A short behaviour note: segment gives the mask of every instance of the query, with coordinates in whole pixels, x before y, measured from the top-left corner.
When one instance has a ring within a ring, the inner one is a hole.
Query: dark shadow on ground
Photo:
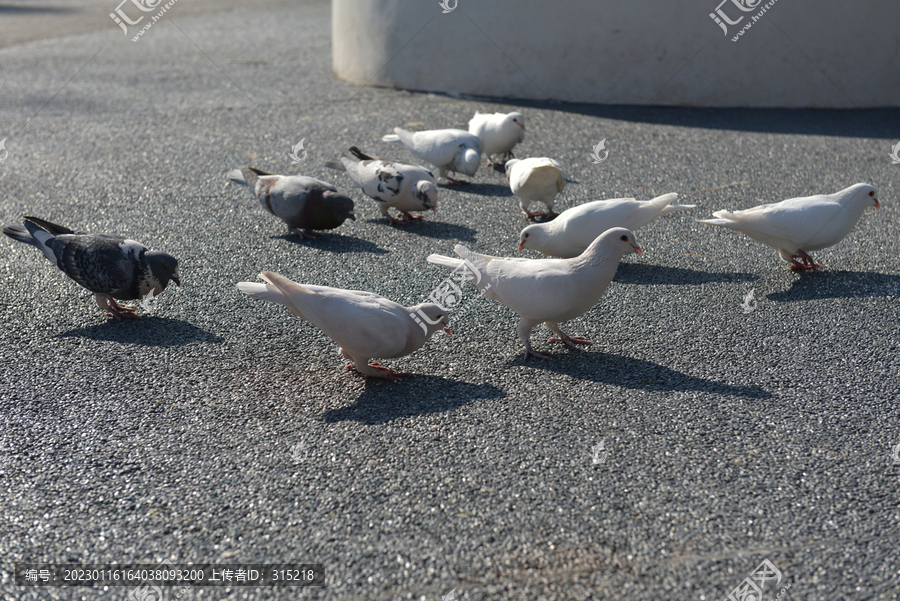
[[[428,219],[433,215],[430,211],[424,220],[417,220],[409,225],[403,226],[398,225],[388,226],[383,219],[372,219],[367,221],[370,223],[381,223],[386,227],[392,227],[401,231],[430,238],[439,239],[453,239],[463,241],[475,241],[477,231],[471,228],[454,224],[446,223]]]
[[[732,396],[752,398],[771,398],[771,393],[757,386],[737,386],[687,375],[646,360],[578,349],[568,349],[559,343],[544,343],[535,348],[538,352],[553,353],[551,359],[543,360],[534,358],[524,359],[524,355],[519,355],[508,364],[568,375],[575,378],[627,388],[660,391],[695,391]]]
[[[483,183],[479,182],[463,186],[458,186],[442,185],[445,189],[470,193],[483,196],[500,197],[508,197],[512,196],[512,191],[508,185],[489,183]]]
[[[475,400],[501,398],[506,396],[505,392],[489,384],[473,384],[440,377],[414,374],[403,378],[402,382],[366,378],[366,387],[364,391],[351,406],[326,412],[323,416],[325,422],[357,421],[370,425],[386,423],[400,418],[452,411]]]
[[[822,270],[816,272],[801,272],[788,290],[767,295],[768,299],[777,302],[786,302],[834,298],[848,298],[890,296],[900,296],[900,275],[870,272],[834,271]]]
[[[0,14],[31,13],[72,13],[77,12],[77,9],[66,7],[45,6],[41,7],[34,7],[18,5],[12,5],[0,4]]]
[[[697,285],[715,282],[747,282],[759,279],[758,275],[747,273],[724,272],[716,273],[695,270],[686,268],[659,266],[646,263],[621,263],[613,280],[619,283],[651,285]]]
[[[900,130],[900,108],[846,109],[789,109],[767,108],[709,108],[663,107],[639,105],[612,105],[486,97],[463,95],[464,99],[523,108],[531,108],[577,114],[615,120],[695,128],[785,134],[794,134],[866,138],[895,139],[895,132]]]
[[[378,247],[376,243],[360,238],[334,233],[327,233],[315,232],[317,239],[306,239],[294,234],[286,234],[270,237],[274,239],[281,239],[302,246],[314,247],[317,249],[338,254],[343,253],[365,253],[386,254],[390,251]]]
[[[58,334],[58,337],[88,338],[93,340],[162,347],[180,346],[199,341],[214,343],[222,343],[224,339],[182,320],[147,315],[137,319],[127,319],[120,321],[111,320],[84,328],[77,328]]]

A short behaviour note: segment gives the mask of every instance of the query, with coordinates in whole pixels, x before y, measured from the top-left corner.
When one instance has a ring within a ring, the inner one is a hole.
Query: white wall
[[[459,0],[454,11],[444,14],[438,0],[332,0],[333,66],[335,74],[354,83],[494,96],[600,103],[735,107],[900,107],[900,3],[895,0],[815,1],[778,0],[734,43],[731,38],[772,0],[726,0],[721,9],[731,21],[745,17],[726,34],[710,17],[722,0],[699,0],[691,3],[668,0]],[[741,12],[734,2],[757,7],[751,12]]]

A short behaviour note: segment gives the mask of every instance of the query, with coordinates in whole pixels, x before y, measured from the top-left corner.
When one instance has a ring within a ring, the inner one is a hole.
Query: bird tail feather
[[[227,175],[228,179],[233,183],[240,185],[248,186],[248,184],[243,175],[240,169],[232,169]]]
[[[385,142],[399,143],[400,139],[399,135],[393,134],[389,134],[382,137],[382,141]]]
[[[436,254],[431,254],[425,259],[430,263],[455,269],[464,262],[462,259]]]
[[[361,160],[375,160],[374,157],[370,156],[363,152],[356,146],[350,146],[349,150],[355,157]]]
[[[333,169],[341,171],[345,171],[346,169],[343,163],[339,160],[334,159],[330,159],[325,161],[324,166]]]

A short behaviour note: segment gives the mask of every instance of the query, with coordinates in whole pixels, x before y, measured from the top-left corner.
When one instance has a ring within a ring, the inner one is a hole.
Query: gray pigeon
[[[23,226],[15,225],[4,227],[2,232],[15,240],[37,247],[70,278],[93,293],[96,303],[109,316],[117,319],[137,317],[133,306],[120,305],[113,299],[130,300],[151,298],[163,292],[170,280],[180,285],[180,281],[177,271],[178,261],[169,254],[150,250],[138,242],[118,236],[73,231],[67,228],[38,218],[25,216]]]
[[[382,214],[389,219],[389,224],[406,225],[414,219],[420,219],[424,217],[411,215],[409,211],[437,211],[438,189],[435,179],[431,173],[423,167],[374,158],[364,153],[354,145],[349,149],[355,158],[342,157],[340,162],[331,160],[326,162],[326,166],[336,169],[345,170],[352,180],[370,197],[375,200]],[[391,206],[397,209],[405,216],[404,220],[396,220],[387,212]]]
[[[276,175],[250,166],[230,171],[228,176],[231,181],[249,187],[264,209],[283,220],[288,226],[290,232],[305,238],[315,239],[317,237],[309,230],[326,230],[338,228],[347,218],[355,220],[353,200],[337,191],[335,187],[326,182],[305,176],[290,176]]]

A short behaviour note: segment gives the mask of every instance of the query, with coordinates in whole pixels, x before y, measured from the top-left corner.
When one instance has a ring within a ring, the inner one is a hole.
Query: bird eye
[[[874,196],[874,191],[870,191],[869,194],[869,196]]]
[[[623,241],[628,241],[628,239],[626,235],[622,235],[620,239]]]
[[[525,233],[524,236],[525,238],[529,237],[530,234],[529,233]]]
[[[164,262],[162,265],[163,270],[164,269],[168,269],[167,265]]]

